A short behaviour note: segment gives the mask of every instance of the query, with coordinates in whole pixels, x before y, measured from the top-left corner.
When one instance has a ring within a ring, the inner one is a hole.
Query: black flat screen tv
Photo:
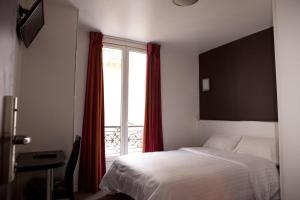
[[[30,9],[25,12],[25,16],[18,22],[18,27],[17,25],[18,33],[20,38],[24,43],[26,47],[30,47],[29,46],[37,35],[39,31],[40,31],[44,24],[44,16],[43,1],[41,0],[37,0]]]

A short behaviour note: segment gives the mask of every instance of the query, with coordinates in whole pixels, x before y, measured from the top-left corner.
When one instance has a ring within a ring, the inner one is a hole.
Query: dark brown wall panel
[[[274,52],[273,29],[269,28],[233,42],[203,53],[199,55],[199,61],[200,119],[211,120],[229,120],[238,121],[242,120],[253,121],[277,121],[277,105],[276,82]],[[202,92],[202,79],[210,78],[210,91]]]

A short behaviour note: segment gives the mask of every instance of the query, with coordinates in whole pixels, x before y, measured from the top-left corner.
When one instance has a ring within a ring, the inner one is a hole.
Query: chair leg
[[[70,197],[70,200],[75,200],[74,193],[72,193]]]

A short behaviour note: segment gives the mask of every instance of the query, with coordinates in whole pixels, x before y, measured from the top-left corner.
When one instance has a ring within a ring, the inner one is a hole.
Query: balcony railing
[[[118,156],[120,155],[121,147],[121,127],[119,126],[105,126],[105,151],[106,157],[111,157]],[[143,126],[128,126],[128,153],[131,153],[142,152],[143,138]]]

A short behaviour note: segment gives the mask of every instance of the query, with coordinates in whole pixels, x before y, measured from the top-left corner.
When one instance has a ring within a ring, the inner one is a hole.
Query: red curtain
[[[145,116],[144,130],[143,149],[144,152],[163,151],[163,142],[162,125],[161,102],[161,89],[160,66],[160,45],[151,43],[147,44],[147,61],[146,84],[146,93]]]
[[[81,154],[80,158],[79,175],[79,190],[87,192],[98,192],[100,182],[105,172],[105,152],[104,129],[104,100],[103,77],[102,54],[102,42],[103,36],[101,33],[91,32],[90,37],[89,52],[87,73],[86,90],[84,114],[82,136]]]

